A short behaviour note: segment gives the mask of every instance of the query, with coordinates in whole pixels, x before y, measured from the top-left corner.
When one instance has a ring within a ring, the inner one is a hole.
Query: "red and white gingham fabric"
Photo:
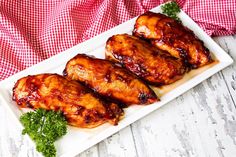
[[[1,0],[0,3],[0,81],[15,73],[54,55],[59,53],[73,46],[105,31],[138,15],[167,1],[163,0],[30,0]],[[195,21],[210,35],[228,35],[236,33],[236,4],[235,0],[200,0],[196,1],[188,0],[177,0],[177,2],[186,13]]]

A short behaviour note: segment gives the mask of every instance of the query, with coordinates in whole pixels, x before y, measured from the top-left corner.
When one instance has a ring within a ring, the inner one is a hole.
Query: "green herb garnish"
[[[168,16],[177,20],[180,21],[180,19],[177,15],[180,11],[180,9],[177,3],[173,1],[170,2],[165,4],[161,6],[162,12],[162,13],[167,15]]]
[[[67,123],[65,118],[61,112],[49,111],[42,109],[38,109],[34,112],[30,112],[23,114],[20,118],[20,120],[24,127],[22,134],[28,134],[31,138],[36,144],[36,147],[37,151],[41,152],[45,157],[55,157],[56,155],[56,149],[54,145],[54,142],[61,137],[67,133],[67,127],[66,125]]]

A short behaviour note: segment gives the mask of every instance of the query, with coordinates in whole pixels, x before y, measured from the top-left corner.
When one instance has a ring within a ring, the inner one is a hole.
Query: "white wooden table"
[[[77,156],[78,157],[236,157],[236,62],[234,64],[223,70],[166,105],[147,116],[136,122]],[[38,154],[25,138],[21,135],[21,131],[15,127],[5,108],[0,103],[0,157],[38,157]],[[214,38],[217,43],[236,60],[236,35],[234,36],[220,37]]]

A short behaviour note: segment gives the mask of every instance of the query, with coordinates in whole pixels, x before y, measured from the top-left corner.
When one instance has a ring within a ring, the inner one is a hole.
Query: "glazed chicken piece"
[[[68,62],[64,71],[64,75],[73,80],[79,81],[83,83],[104,97],[108,98],[112,101],[119,102],[126,105],[139,104],[149,104],[159,100],[153,91],[142,81],[134,75],[127,70],[118,65],[115,64],[107,60],[100,59],[88,56],[84,54],[78,54]]]
[[[111,124],[116,125],[123,114],[123,110],[119,108],[117,104],[113,103],[109,103],[104,101],[93,94],[93,92],[83,86],[75,81],[70,81],[62,76],[55,74],[41,74],[37,75],[24,77],[18,80],[15,85],[13,89],[13,100],[16,101],[17,105],[22,108],[30,108],[34,109],[41,108],[48,110],[62,111],[66,118],[69,124],[73,126],[85,128],[92,128],[102,124],[106,122],[110,122]]]
[[[184,26],[179,22],[175,20],[160,13],[147,12],[137,18],[132,35],[143,38],[148,40],[154,45],[158,48],[167,51],[175,57],[180,58],[184,61],[184,63],[192,68],[197,68],[207,64],[212,61],[209,50],[205,47],[202,41],[195,36],[193,32]]]
[[[160,85],[166,85],[174,82],[177,80],[182,78],[186,70],[181,61],[167,53],[158,49],[146,42],[136,37],[126,34],[119,35],[115,35],[109,38],[106,44],[106,58],[113,61],[120,63],[126,68],[149,83],[157,86]]]

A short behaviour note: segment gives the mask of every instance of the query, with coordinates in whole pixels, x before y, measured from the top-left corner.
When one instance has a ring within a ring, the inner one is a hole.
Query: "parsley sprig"
[[[175,1],[171,1],[171,2],[165,4],[161,6],[162,12],[162,13],[167,15],[168,16],[177,20],[180,21],[180,19],[177,15],[180,11],[180,9],[178,5]]]
[[[41,152],[45,157],[55,157],[56,155],[56,149],[54,145],[54,142],[61,137],[67,133],[67,128],[66,124],[67,124],[65,117],[63,116],[61,112],[49,111],[42,109],[38,109],[34,111],[36,112],[28,112],[24,114],[20,117],[20,120],[24,127],[22,134],[28,134],[32,140],[36,143],[36,147],[37,151]]]

